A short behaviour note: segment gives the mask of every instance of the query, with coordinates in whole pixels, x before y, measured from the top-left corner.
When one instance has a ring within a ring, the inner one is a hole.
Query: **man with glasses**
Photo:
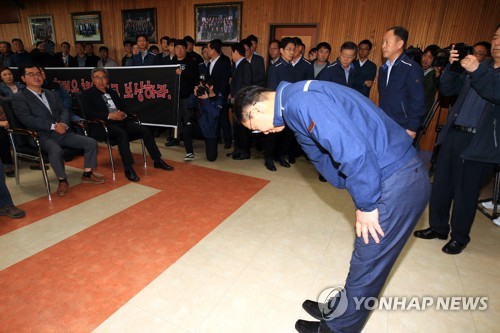
[[[352,63],[356,57],[357,49],[357,45],[353,42],[348,41],[343,43],[340,50],[340,55],[335,62],[327,66],[327,67],[315,78],[319,80],[328,81],[340,84],[345,86],[352,87],[354,82],[355,71]]]
[[[137,123],[128,116],[128,107],[122,98],[112,89],[108,87],[109,79],[108,71],[104,68],[100,67],[96,67],[91,72],[93,87],[83,92],[82,98],[84,105],[87,117],[101,119],[107,121],[108,129],[110,138],[118,143],[118,147],[124,168],[126,178],[131,181],[136,182],[140,180],[133,167],[134,159],[130,149],[129,137],[138,137],[142,138],[149,153],[154,162],[154,168],[158,168],[169,171],[173,170],[173,167],[164,162],[161,158],[161,154],[151,133],[148,128]]]
[[[362,40],[358,45],[358,59],[355,61],[353,63],[356,74],[354,78],[353,87],[355,89],[364,95],[364,96],[369,97],[371,88],[374,82],[375,77],[377,72],[377,65],[368,59],[372,48],[372,43],[368,40]]]
[[[473,55],[477,58],[479,62],[481,62],[490,58],[491,54],[491,43],[484,41],[482,41],[477,43],[473,46],[474,50]]]
[[[21,77],[27,88],[12,96],[12,104],[14,112],[18,118],[25,126],[38,132],[42,150],[48,153],[50,163],[59,181],[57,192],[59,196],[67,195],[69,187],[64,165],[64,148],[84,149],[84,171],[81,179],[83,183],[102,184],[105,180],[91,172],[97,165],[97,143],[94,139],[73,133],[69,127],[69,111],[54,92],[42,88],[43,80],[41,69],[34,65],[20,66]]]
[[[378,297],[394,264],[427,204],[430,188],[427,172],[412,145],[412,141],[402,128],[371,102],[352,89],[328,82],[310,80],[296,83],[281,82],[276,91],[254,86],[243,89],[236,98],[233,110],[236,120],[251,130],[259,130],[266,134],[280,132],[289,127],[316,168],[334,187],[347,189],[353,200],[356,211],[355,223],[357,236],[354,246],[349,273],[345,285],[338,298],[320,300],[322,304],[309,300],[303,302],[303,308],[318,321],[313,322],[298,320],[294,328],[303,333],[360,332],[371,310],[367,307],[356,308],[356,299]]]

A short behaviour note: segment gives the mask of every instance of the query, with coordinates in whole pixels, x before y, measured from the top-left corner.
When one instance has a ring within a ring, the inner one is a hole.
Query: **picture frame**
[[[141,34],[145,34],[148,38],[148,43],[157,43],[157,23],[156,8],[146,8],[144,9],[122,10],[123,39],[123,41],[135,41],[137,35]]]
[[[201,45],[206,44],[214,39],[221,39],[224,45],[228,45],[240,42],[241,41],[242,11],[242,2],[229,2],[227,3],[199,4],[194,4],[195,28],[195,45]]]
[[[101,16],[101,12],[97,11],[92,12],[80,12],[71,14],[73,31],[75,42],[84,42],[103,43],[102,23]]]
[[[55,36],[55,32],[53,19],[52,15],[38,15],[34,16],[28,16],[28,21],[32,44],[35,45],[37,42],[42,41],[49,39],[55,43],[56,43]]]

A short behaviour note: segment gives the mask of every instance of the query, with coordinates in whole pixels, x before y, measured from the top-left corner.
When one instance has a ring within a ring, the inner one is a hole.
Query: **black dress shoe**
[[[162,160],[159,160],[154,162],[154,168],[159,168],[164,170],[171,171],[175,168],[171,166],[166,163]]]
[[[429,228],[421,230],[415,231],[413,234],[415,237],[423,239],[434,239],[439,238],[437,239],[445,240],[447,239],[447,235],[440,234],[436,232],[430,227]]]
[[[461,253],[465,248],[466,248],[467,244],[462,244],[452,239],[442,248],[442,251],[447,254],[453,255]]]
[[[265,167],[270,171],[277,171],[276,166],[275,168],[274,162],[270,161],[266,161],[265,163]]]
[[[321,304],[315,301],[309,300],[307,300],[303,302],[302,307],[306,312],[314,318],[318,320],[322,320],[323,316],[322,312],[320,308],[323,304]]]
[[[302,320],[298,320],[295,325],[295,329],[300,333],[334,333],[326,324],[324,321],[316,322]]]
[[[233,154],[232,159],[235,160],[241,160],[250,159],[250,155],[246,154],[242,154],[236,153],[238,154]]]
[[[133,182],[138,182],[140,179],[136,173],[135,170],[131,169],[125,171],[125,175],[127,179]]]
[[[284,157],[280,157],[278,160],[279,164],[284,167],[289,168],[290,166],[290,165],[286,160]]]
[[[289,156],[288,162],[291,164],[295,164],[296,162],[296,157],[292,156]]]
[[[319,175],[318,179],[322,182],[327,182],[326,178],[323,178],[325,177],[321,175],[323,174],[319,174]]]

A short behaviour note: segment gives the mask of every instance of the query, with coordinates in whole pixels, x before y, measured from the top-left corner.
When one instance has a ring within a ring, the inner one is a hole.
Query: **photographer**
[[[438,90],[439,77],[443,69],[439,67],[435,66],[435,61],[439,51],[440,47],[433,44],[428,46],[424,49],[420,63],[422,67],[424,78],[425,113],[426,114],[430,111],[434,103],[437,90]]]
[[[438,156],[429,209],[429,228],[414,232],[415,237],[426,239],[447,239],[451,227],[451,239],[441,250],[448,254],[460,254],[470,241],[470,232],[475,216],[477,203],[481,186],[486,176],[493,171],[495,164],[500,163],[500,149],[498,145],[498,136],[495,125],[500,119],[498,108],[500,97],[499,83],[500,65],[500,24],[493,37],[493,58],[482,62],[475,55],[466,55],[462,60],[454,45],[450,52],[449,62],[440,78],[440,90],[444,96],[459,95],[436,142],[442,145]],[[451,71],[452,64],[457,61],[465,71],[461,73]],[[450,209],[453,201],[450,221]]]
[[[205,140],[206,150],[206,156],[208,161],[212,162],[217,159],[218,138],[220,129],[219,124],[219,119],[225,100],[223,96],[215,94],[213,83],[208,83],[200,82],[200,84],[194,88],[194,95],[190,96],[188,108],[196,110],[186,124],[184,128],[184,141],[186,152],[185,161],[191,161],[195,159],[193,147],[193,138],[201,138]]]

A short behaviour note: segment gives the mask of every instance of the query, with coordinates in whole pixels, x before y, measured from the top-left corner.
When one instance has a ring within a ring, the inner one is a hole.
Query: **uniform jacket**
[[[352,87],[354,83],[355,74],[355,70],[353,65],[351,63],[349,72],[348,81],[346,79],[345,72],[338,58],[334,63],[328,65],[320,72],[316,78],[318,80],[333,82],[339,84],[350,87]]]
[[[451,72],[442,74],[440,86],[445,92],[453,87],[456,87],[448,92],[458,92],[464,84],[464,80],[470,79],[471,89],[475,89],[479,96],[489,103],[480,120],[476,133],[467,147],[462,154],[461,158],[482,162],[500,164],[500,68],[493,68],[493,60],[488,60],[482,62],[477,70],[470,74],[464,73],[460,74]],[[452,109],[448,117],[447,121],[440,134],[437,143],[440,144],[445,140],[449,129],[459,114]],[[445,74],[450,75],[447,81]],[[455,105],[460,101],[457,99]],[[458,98],[461,98],[462,92]]]
[[[143,60],[141,54],[137,54],[132,57],[132,66],[148,66],[157,65],[159,64],[159,60],[157,56],[153,53],[148,51],[146,55]]]
[[[291,64],[286,62],[281,56],[274,64],[269,67],[268,75],[267,88],[271,90],[276,90],[280,82],[284,81],[291,82],[295,82],[294,72],[294,68]]]
[[[312,65],[309,61],[302,57],[299,60],[293,67],[294,69],[294,78],[293,82],[296,82],[304,80],[310,80],[314,79],[314,69]]]
[[[367,59],[363,66],[360,66],[359,60],[354,61],[353,64],[355,71],[354,83],[352,87],[367,97],[369,97],[371,87],[364,86],[364,82],[368,80],[374,81],[377,72],[377,68],[376,64],[371,61]]]
[[[277,90],[275,99],[274,126],[286,125],[295,133],[297,140],[317,169],[334,187],[347,189],[352,197],[357,208],[367,212],[376,208],[376,204],[381,195],[381,183],[397,171],[416,155],[411,139],[403,129],[370,101],[355,90],[334,83],[310,80],[292,84],[282,81]]]
[[[383,110],[393,119],[404,128],[416,132],[418,129],[425,109],[424,103],[423,73],[421,68],[418,64],[402,53],[395,61],[390,73],[388,85],[387,80],[388,68],[386,64],[382,65],[379,71],[378,83],[379,87],[379,107]]]

